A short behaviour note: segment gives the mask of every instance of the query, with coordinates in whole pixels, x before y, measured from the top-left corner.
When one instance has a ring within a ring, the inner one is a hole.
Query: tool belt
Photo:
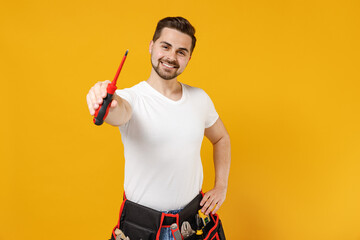
[[[196,230],[197,228],[195,216],[201,208],[200,203],[204,194],[200,193],[183,209],[177,214],[169,214],[158,211],[138,204],[131,201],[127,200],[124,193],[124,199],[120,210],[118,223],[114,228],[112,232],[111,240],[116,240],[115,229],[118,228],[131,240],[159,240],[161,228],[170,227],[171,224],[176,223],[180,228],[185,220],[190,223],[192,229]],[[203,229],[203,239],[208,240],[225,240],[225,237],[221,222],[217,214],[210,214],[210,221]],[[190,240],[197,239],[196,233],[186,238],[186,240]]]

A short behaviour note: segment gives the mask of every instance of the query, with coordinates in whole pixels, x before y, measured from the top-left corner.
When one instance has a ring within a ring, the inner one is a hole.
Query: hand
[[[112,83],[108,80],[105,81],[96,83],[89,91],[86,97],[89,110],[90,114],[94,116],[95,112],[103,102],[103,97],[104,99],[107,95],[107,87],[109,83]],[[112,101],[110,107],[112,108],[117,106],[117,101],[113,100]]]
[[[201,202],[200,201],[200,206],[202,206],[202,207],[201,211],[206,215],[208,215],[212,210],[212,214],[215,214],[218,210],[224,201],[225,201],[227,189],[226,187],[214,187],[214,188],[204,194],[204,196]]]

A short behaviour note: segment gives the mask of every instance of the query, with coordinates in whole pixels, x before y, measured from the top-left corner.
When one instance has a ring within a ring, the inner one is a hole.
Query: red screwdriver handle
[[[95,112],[94,118],[93,121],[95,124],[96,125],[102,125],[104,121],[108,114],[110,105],[112,100],[112,94],[107,93],[107,94],[106,98],[103,99],[103,103]]]
[[[116,86],[113,86],[112,83],[110,83],[107,88],[107,95],[103,100],[103,102],[95,112],[93,121],[95,124],[96,125],[102,125],[104,121],[108,114],[109,110],[112,101],[113,93],[114,95],[116,88],[117,90]]]

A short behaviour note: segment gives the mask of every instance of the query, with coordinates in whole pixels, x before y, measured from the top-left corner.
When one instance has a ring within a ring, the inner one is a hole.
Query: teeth
[[[165,63],[162,64],[165,65],[165,66],[170,68],[174,68],[174,66],[169,65]]]

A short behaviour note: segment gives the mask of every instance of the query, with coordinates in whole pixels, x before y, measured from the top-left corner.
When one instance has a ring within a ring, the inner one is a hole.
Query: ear
[[[149,51],[150,55],[152,52],[152,48],[154,43],[153,40],[151,40],[149,46]]]
[[[192,57],[190,54],[189,61],[190,61]]]

